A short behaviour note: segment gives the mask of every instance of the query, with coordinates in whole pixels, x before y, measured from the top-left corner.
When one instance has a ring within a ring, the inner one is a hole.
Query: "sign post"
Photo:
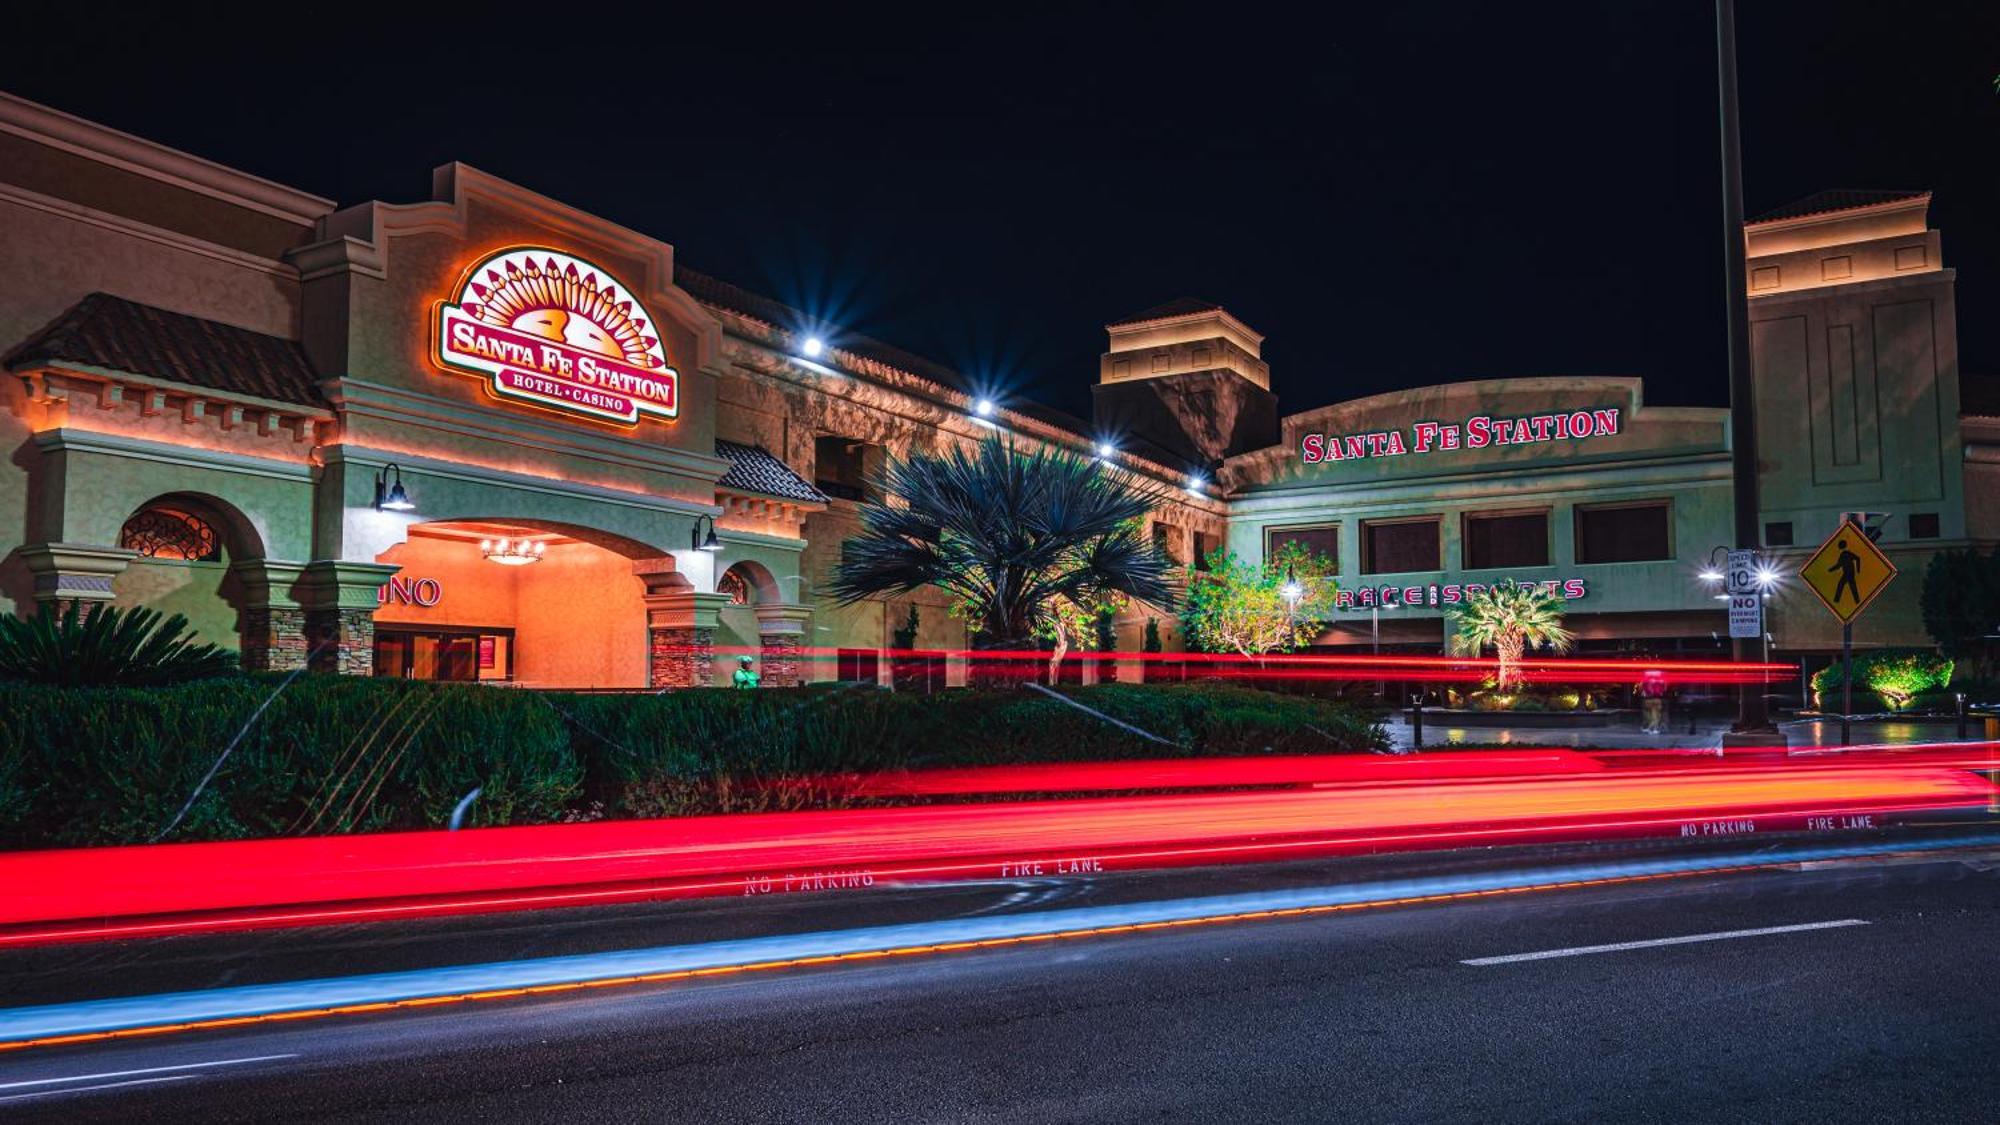
[[[1897,574],[1896,568],[1861,525],[1849,517],[1806,561],[1798,572],[1808,587],[1843,625],[1842,746],[1849,745],[1852,708],[1852,624]]]

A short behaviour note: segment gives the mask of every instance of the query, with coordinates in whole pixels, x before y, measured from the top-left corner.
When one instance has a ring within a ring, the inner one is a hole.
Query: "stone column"
[[[800,687],[809,680],[802,653],[812,614],[811,607],[782,603],[760,603],[754,606],[759,625],[761,684],[773,687]]]
[[[33,594],[38,605],[49,605],[60,613],[71,603],[81,603],[80,615],[85,615],[97,605],[108,604],[113,600],[113,580],[139,555],[127,549],[68,543],[42,543],[22,546],[17,552],[33,578]]]
[[[305,564],[260,559],[241,560],[230,566],[230,574],[241,590],[240,633],[241,659],[245,671],[293,671],[306,667],[309,652],[305,610],[293,596],[305,569]]]
[[[373,674],[374,611],[378,603],[378,588],[400,569],[397,565],[319,559],[306,565],[299,586],[309,652],[308,661],[311,670],[366,677]]]
[[[713,686],[714,640],[721,608],[730,602],[727,594],[697,592],[669,557],[635,560],[634,571],[645,583],[649,634],[649,686],[658,689]]]

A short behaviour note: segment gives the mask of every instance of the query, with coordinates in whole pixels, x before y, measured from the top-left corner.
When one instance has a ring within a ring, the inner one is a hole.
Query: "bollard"
[[[1422,693],[1412,693],[1411,701],[1412,750],[1420,750],[1423,745],[1423,711],[1424,697]]]
[[[1967,740],[1969,732],[1969,718],[1966,693],[1958,691],[1955,695],[1955,704],[1957,724],[1957,739],[1961,741]]]

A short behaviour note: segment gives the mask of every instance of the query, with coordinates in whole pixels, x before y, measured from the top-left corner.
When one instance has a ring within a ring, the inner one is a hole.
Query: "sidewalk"
[[[1462,746],[1513,746],[1568,749],[1719,748],[1729,719],[1697,719],[1692,733],[1685,718],[1673,724],[1667,733],[1649,734],[1640,729],[1636,717],[1623,724],[1591,728],[1539,728],[1527,723],[1505,727],[1459,727],[1427,720],[1424,725],[1424,749],[1443,749]],[[1958,741],[1955,721],[1857,721],[1851,724],[1852,744],[1903,744]],[[1836,746],[1841,743],[1839,722],[1814,719],[1779,722],[1790,747]],[[1413,746],[1413,732],[1401,711],[1385,724],[1393,748],[1401,752]],[[1983,723],[1972,722],[1966,741],[1984,741]]]

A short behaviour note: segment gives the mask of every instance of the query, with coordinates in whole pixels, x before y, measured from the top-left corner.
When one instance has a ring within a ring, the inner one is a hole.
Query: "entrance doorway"
[[[402,570],[378,591],[375,615],[377,675],[501,684],[548,689],[635,689],[649,686],[650,656],[646,584],[633,567],[642,546],[575,526],[490,520],[450,520],[410,525],[404,541],[379,554],[376,561],[397,564]]]
[[[374,644],[374,669],[377,676],[411,679],[464,682],[508,682],[514,679],[515,632],[511,629],[413,629],[389,627],[377,629]]]

